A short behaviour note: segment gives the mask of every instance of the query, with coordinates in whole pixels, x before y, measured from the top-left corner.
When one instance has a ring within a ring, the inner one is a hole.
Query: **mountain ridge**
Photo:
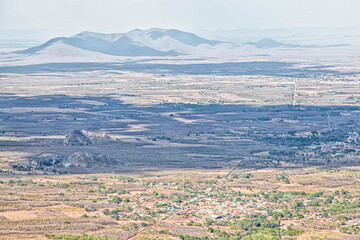
[[[60,43],[80,49],[116,56],[175,56],[192,53],[199,45],[207,45],[213,47],[226,42],[205,39],[194,34],[174,29],[168,29],[150,28],[152,29],[145,30],[135,29],[125,33],[111,33],[109,34],[85,31],[69,37],[61,37],[53,38],[40,45],[23,50],[14,52],[18,54],[28,54],[32,55],[40,53],[43,50]]]

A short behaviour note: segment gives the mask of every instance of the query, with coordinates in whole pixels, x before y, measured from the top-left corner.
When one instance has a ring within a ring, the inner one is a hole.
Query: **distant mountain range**
[[[246,45],[251,45],[260,48],[304,48],[317,48],[330,47],[334,47],[347,46],[347,44],[342,44],[322,45],[323,46],[315,45],[310,45],[290,44],[284,43],[267,38],[265,38],[257,42],[247,42],[243,43]]]
[[[76,35],[69,37],[60,37],[54,38],[40,45],[23,50],[12,52],[18,54],[25,54],[30,57],[29,61],[92,61],[102,61],[103,59],[114,60],[114,57],[125,56],[131,57],[142,56],[173,56],[199,54],[211,54],[214,56],[221,56],[238,52],[247,51],[243,48],[253,47],[266,49],[277,48],[317,48],[347,46],[344,44],[320,45],[309,44],[305,45],[279,42],[270,38],[265,38],[259,41],[248,41],[244,43],[234,43],[229,41],[215,40],[210,40],[191,33],[173,29],[167,29],[151,28],[153,29],[143,30],[136,29],[125,33],[116,33],[108,34],[93,32],[82,32]]]
[[[153,28],[148,30],[141,30],[137,29],[124,33],[107,34],[92,32],[85,32],[69,37],[62,37],[54,38],[41,45],[24,50],[15,52],[15,53],[26,54],[37,54],[51,50],[53,52],[65,55],[67,51],[72,55],[80,49],[93,52],[116,56],[174,56],[191,53],[195,49],[202,45],[206,45],[212,47],[226,42],[209,40],[198,36],[194,34],[173,29],[170,30]]]
[[[244,28],[228,30],[197,30],[197,33],[204,37],[219,40],[224,40],[237,43],[252,42],[258,41],[262,39],[276,39],[277,41],[281,41],[294,43],[294,42],[311,45],[314,44],[322,45],[331,44],[358,44],[360,37],[360,25],[350,27],[318,27],[292,28],[270,29],[252,29]]]

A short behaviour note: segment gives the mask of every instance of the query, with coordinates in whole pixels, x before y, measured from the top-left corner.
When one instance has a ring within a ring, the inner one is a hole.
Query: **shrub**
[[[114,196],[112,200],[112,202],[117,203],[118,204],[122,202],[122,198],[117,196]]]
[[[282,231],[283,235],[293,236],[297,236],[302,234],[303,232],[304,234],[304,231],[296,229],[291,228],[291,226],[288,226],[286,230]]]
[[[111,214],[110,213],[109,209],[104,209],[103,212],[103,214],[107,215]]]

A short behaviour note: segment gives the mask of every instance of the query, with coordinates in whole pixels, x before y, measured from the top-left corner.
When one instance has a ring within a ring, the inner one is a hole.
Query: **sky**
[[[356,26],[360,25],[360,0],[0,0],[0,30],[20,30],[41,29],[85,31],[123,32],[137,28],[144,29],[153,27],[168,28],[175,28],[189,31],[198,29],[217,30],[246,28],[257,29],[304,27],[333,27]]]

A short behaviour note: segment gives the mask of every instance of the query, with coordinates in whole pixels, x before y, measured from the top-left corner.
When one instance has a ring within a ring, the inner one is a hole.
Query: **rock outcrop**
[[[75,146],[82,146],[101,143],[106,143],[112,141],[111,137],[104,133],[100,133],[87,131],[83,130],[74,130],[67,134],[63,143],[66,145]]]
[[[66,155],[55,153],[43,153],[38,155],[30,157],[28,160],[28,167],[32,168],[33,169],[40,169],[56,167],[69,167],[71,164]]]
[[[67,155],[56,153],[44,153],[30,157],[28,159],[28,163],[24,165],[14,164],[13,167],[19,170],[51,170],[55,169],[55,170],[77,168],[90,169],[98,167],[111,167],[116,165],[117,163],[115,160],[107,155],[97,153],[83,152],[76,152],[67,156]]]
[[[117,164],[116,163],[116,161],[110,157],[106,155],[102,154],[95,154],[87,152],[76,152],[69,156],[69,160],[71,164],[71,166],[78,167],[87,168],[91,168],[101,166],[106,167]]]
[[[73,131],[66,135],[64,142],[65,145],[77,146],[81,146],[93,144],[90,138],[84,134],[82,130],[73,130]]]

